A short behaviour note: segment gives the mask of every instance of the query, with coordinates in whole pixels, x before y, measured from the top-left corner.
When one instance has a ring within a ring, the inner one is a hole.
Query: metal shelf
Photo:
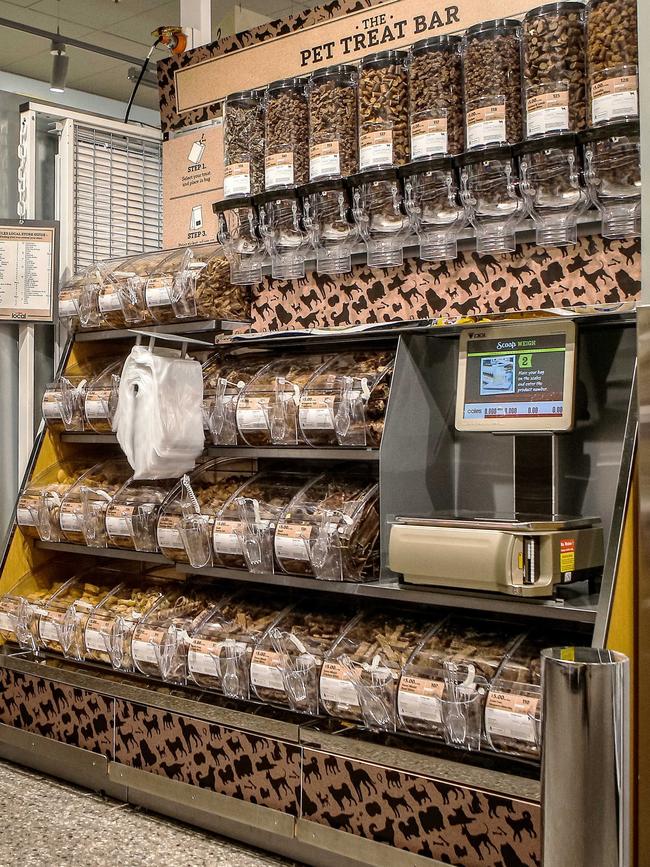
[[[128,560],[139,562],[162,564],[173,566],[174,564],[160,553],[141,552],[118,548],[98,548],[62,542],[52,542],[36,541],[35,545],[39,549],[62,553],[75,554],[81,556],[95,556],[104,558]]]
[[[542,600],[517,598],[486,593],[476,593],[430,588],[417,588],[396,582],[373,582],[365,583],[321,580],[316,578],[280,573],[253,574],[243,570],[217,567],[194,568],[185,564],[175,564],[160,554],[141,552],[110,548],[92,548],[81,545],[37,541],[36,546],[41,549],[71,554],[163,564],[174,567],[179,574],[212,577],[248,583],[269,585],[400,603],[416,604],[427,607],[438,607],[553,621],[560,623],[594,625],[596,618],[598,598],[574,590],[566,600]]]
[[[206,449],[206,455],[214,457],[254,458],[313,460],[379,462],[379,449],[359,448],[313,448],[305,447],[301,448],[279,447],[260,448],[242,447],[217,447],[211,446]],[[61,441],[67,443],[109,445],[118,445],[117,440],[114,434],[78,433],[69,432],[60,434]]]
[[[249,326],[251,321],[213,320],[208,320],[185,322],[181,321],[159,325],[143,325],[135,326],[131,329],[104,329],[92,331],[79,331],[73,336],[76,342],[89,342],[132,339],[144,332],[153,336],[177,336],[197,337],[201,335],[208,335],[213,336],[215,332],[232,332],[243,326]]]

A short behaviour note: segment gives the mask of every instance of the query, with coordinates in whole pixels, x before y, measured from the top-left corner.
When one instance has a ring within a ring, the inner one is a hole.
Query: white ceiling
[[[54,0],[0,0],[0,17],[49,31],[56,31],[58,24],[62,34],[139,58],[144,59],[152,42],[151,31],[162,24],[180,24],[180,0]],[[99,95],[127,101],[133,85],[127,78],[129,64],[77,48],[67,47],[70,58],[67,82],[69,87]],[[49,82],[52,61],[47,40],[16,30],[0,27],[0,70]],[[213,38],[220,26],[224,36],[232,32],[233,9],[243,7],[269,20],[295,13],[317,4],[303,0],[212,0]],[[135,103],[155,109],[158,104],[157,91],[148,87],[140,87]],[[164,51],[155,50],[150,68],[155,69],[154,60],[167,55]]]

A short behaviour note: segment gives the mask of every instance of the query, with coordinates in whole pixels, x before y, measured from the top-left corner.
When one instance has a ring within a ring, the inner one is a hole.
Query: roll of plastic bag
[[[157,479],[177,477],[193,469],[204,445],[202,410],[203,387],[201,364],[193,359],[170,357],[141,346],[134,346],[126,360],[120,381],[118,406],[113,423],[118,441],[134,471],[134,479]]]

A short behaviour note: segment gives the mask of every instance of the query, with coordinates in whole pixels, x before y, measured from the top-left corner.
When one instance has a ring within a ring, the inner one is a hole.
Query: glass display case
[[[275,571],[274,543],[275,528],[282,513],[297,492],[303,488],[309,477],[305,474],[289,470],[263,471],[244,483],[226,503],[216,516],[213,533],[214,564],[220,566],[245,569],[252,573],[271,573]]]
[[[240,593],[216,606],[192,635],[188,653],[188,666],[189,680],[202,688],[216,691],[230,698],[250,699],[250,662],[257,642],[288,608],[287,597],[274,591],[260,590],[253,593]]]
[[[396,697],[399,680],[404,666],[429,624],[409,612],[387,612],[376,610],[365,612],[350,623],[327,654],[320,681],[321,703],[326,712],[335,717],[362,723],[368,728],[384,731],[395,731],[397,726]]]
[[[299,420],[302,437],[310,446],[380,447],[394,364],[394,351],[361,350],[344,352],[328,358],[318,372],[314,374],[302,390],[299,409]]]
[[[319,604],[317,612],[311,603],[302,602],[292,607],[270,626],[257,643],[252,655],[250,670],[250,679],[252,691],[262,702],[287,707],[294,711],[316,715],[319,711],[319,684],[321,668],[328,651],[350,618],[350,612],[341,611],[341,606]]]
[[[253,472],[249,462],[224,459],[215,459],[204,463],[190,474],[186,474],[174,487],[160,508],[157,525],[157,540],[160,551],[171,560],[192,565],[197,568],[213,564],[212,536],[215,519],[221,508]]]
[[[93,547],[106,547],[108,543],[106,528],[106,514],[108,506],[113,497],[130,477],[133,473],[125,459],[113,458],[97,464],[81,475],[63,496],[60,508],[60,527],[63,538],[70,543],[83,544]]]
[[[60,511],[63,498],[84,472],[90,468],[81,461],[63,460],[51,465],[28,481],[18,497],[16,512],[16,521],[24,535],[48,542],[62,541],[64,537],[60,525]]]
[[[298,493],[284,511],[276,527],[275,540],[275,555],[280,568],[287,573],[310,575],[320,579],[352,581],[371,580],[377,578],[379,563],[379,506],[378,485],[365,475],[353,469],[326,472],[317,477]]]
[[[255,377],[250,380],[241,393],[236,408],[236,418],[238,433],[246,445],[257,447],[277,445],[295,446],[301,442],[298,420],[298,411],[302,390],[313,374],[319,370],[325,359],[320,355],[293,355],[277,357],[261,368]]]
[[[501,664],[520,639],[520,630],[512,624],[467,620],[451,617],[428,633],[417,647],[405,666],[399,687],[397,705],[400,727],[408,731],[445,741],[448,745],[471,750],[479,750],[484,742],[483,715],[488,689]]]

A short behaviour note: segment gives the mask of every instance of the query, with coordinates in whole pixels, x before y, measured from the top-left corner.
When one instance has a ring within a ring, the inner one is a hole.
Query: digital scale
[[[514,511],[510,515],[440,514],[429,516],[397,516],[390,526],[388,567],[403,575],[407,583],[531,596],[552,596],[559,585],[599,577],[604,560],[603,530],[599,519],[558,515],[557,499],[557,436],[573,429],[576,370],[576,330],[573,321],[545,321],[504,326],[473,327],[461,333],[455,423],[458,431],[513,435]]]

